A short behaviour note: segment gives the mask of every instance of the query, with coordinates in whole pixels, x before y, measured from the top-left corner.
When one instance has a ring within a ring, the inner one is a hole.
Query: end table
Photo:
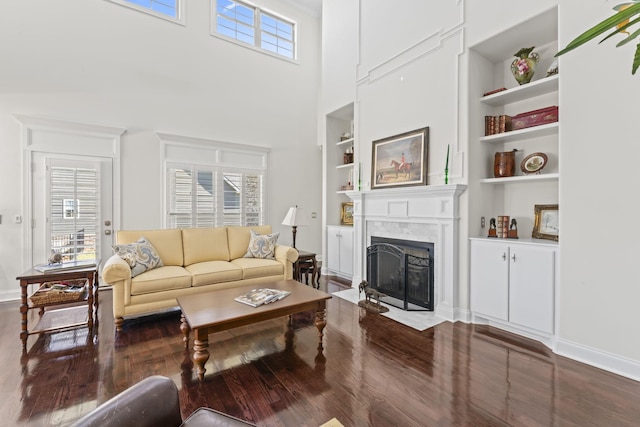
[[[319,288],[320,276],[320,268],[317,262],[315,253],[299,250],[298,251],[299,256],[294,266],[294,279],[303,284],[303,275],[306,284],[309,284],[309,275],[311,279],[311,286],[315,288]]]
[[[26,352],[27,340],[29,335],[84,326],[88,327],[91,332],[98,321],[98,261],[95,266],[80,269],[56,271],[42,273],[32,268],[17,277],[20,283],[21,291],[21,304],[20,308],[21,318],[21,329],[20,336],[23,346],[23,352]],[[41,284],[45,282],[65,281],[63,280],[86,279],[87,283],[84,297],[78,302],[57,302],[42,304],[35,304],[28,299],[28,285]],[[28,322],[28,312],[33,309],[38,309],[40,317],[36,325],[29,329]]]

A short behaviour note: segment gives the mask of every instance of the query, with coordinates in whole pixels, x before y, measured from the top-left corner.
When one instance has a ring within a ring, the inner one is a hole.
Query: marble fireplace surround
[[[458,298],[458,254],[459,196],[467,187],[459,184],[448,184],[371,190],[347,193],[354,205],[354,272],[352,285],[357,286],[366,276],[366,250],[373,236],[434,243],[434,285],[435,315],[450,321],[460,320]]]

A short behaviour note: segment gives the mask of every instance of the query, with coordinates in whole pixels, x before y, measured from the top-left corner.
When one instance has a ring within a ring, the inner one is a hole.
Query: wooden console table
[[[20,308],[21,318],[21,329],[20,336],[23,346],[23,352],[26,352],[27,340],[29,335],[84,326],[88,327],[91,332],[98,321],[98,262],[95,266],[80,269],[57,271],[42,273],[32,268],[17,277],[21,287],[21,304]],[[87,279],[87,286],[84,297],[79,301],[71,302],[58,302],[43,304],[33,304],[28,298],[28,285],[39,285],[45,282],[64,281],[64,280]],[[39,319],[36,325],[29,329],[28,324],[28,314],[31,309],[39,309]]]

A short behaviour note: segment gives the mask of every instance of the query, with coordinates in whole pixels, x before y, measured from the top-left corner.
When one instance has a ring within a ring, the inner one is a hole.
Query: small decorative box
[[[551,106],[545,108],[522,113],[512,117],[512,129],[516,130],[546,124],[558,121],[558,106]]]

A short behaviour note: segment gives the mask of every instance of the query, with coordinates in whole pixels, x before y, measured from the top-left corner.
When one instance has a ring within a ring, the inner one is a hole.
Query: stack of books
[[[496,230],[498,239],[499,238],[507,238],[508,236],[509,224],[510,217],[508,216],[498,216],[497,219],[497,223]]]
[[[485,136],[501,133],[507,132],[512,130],[512,117],[508,115],[500,115],[496,116],[485,116]]]

